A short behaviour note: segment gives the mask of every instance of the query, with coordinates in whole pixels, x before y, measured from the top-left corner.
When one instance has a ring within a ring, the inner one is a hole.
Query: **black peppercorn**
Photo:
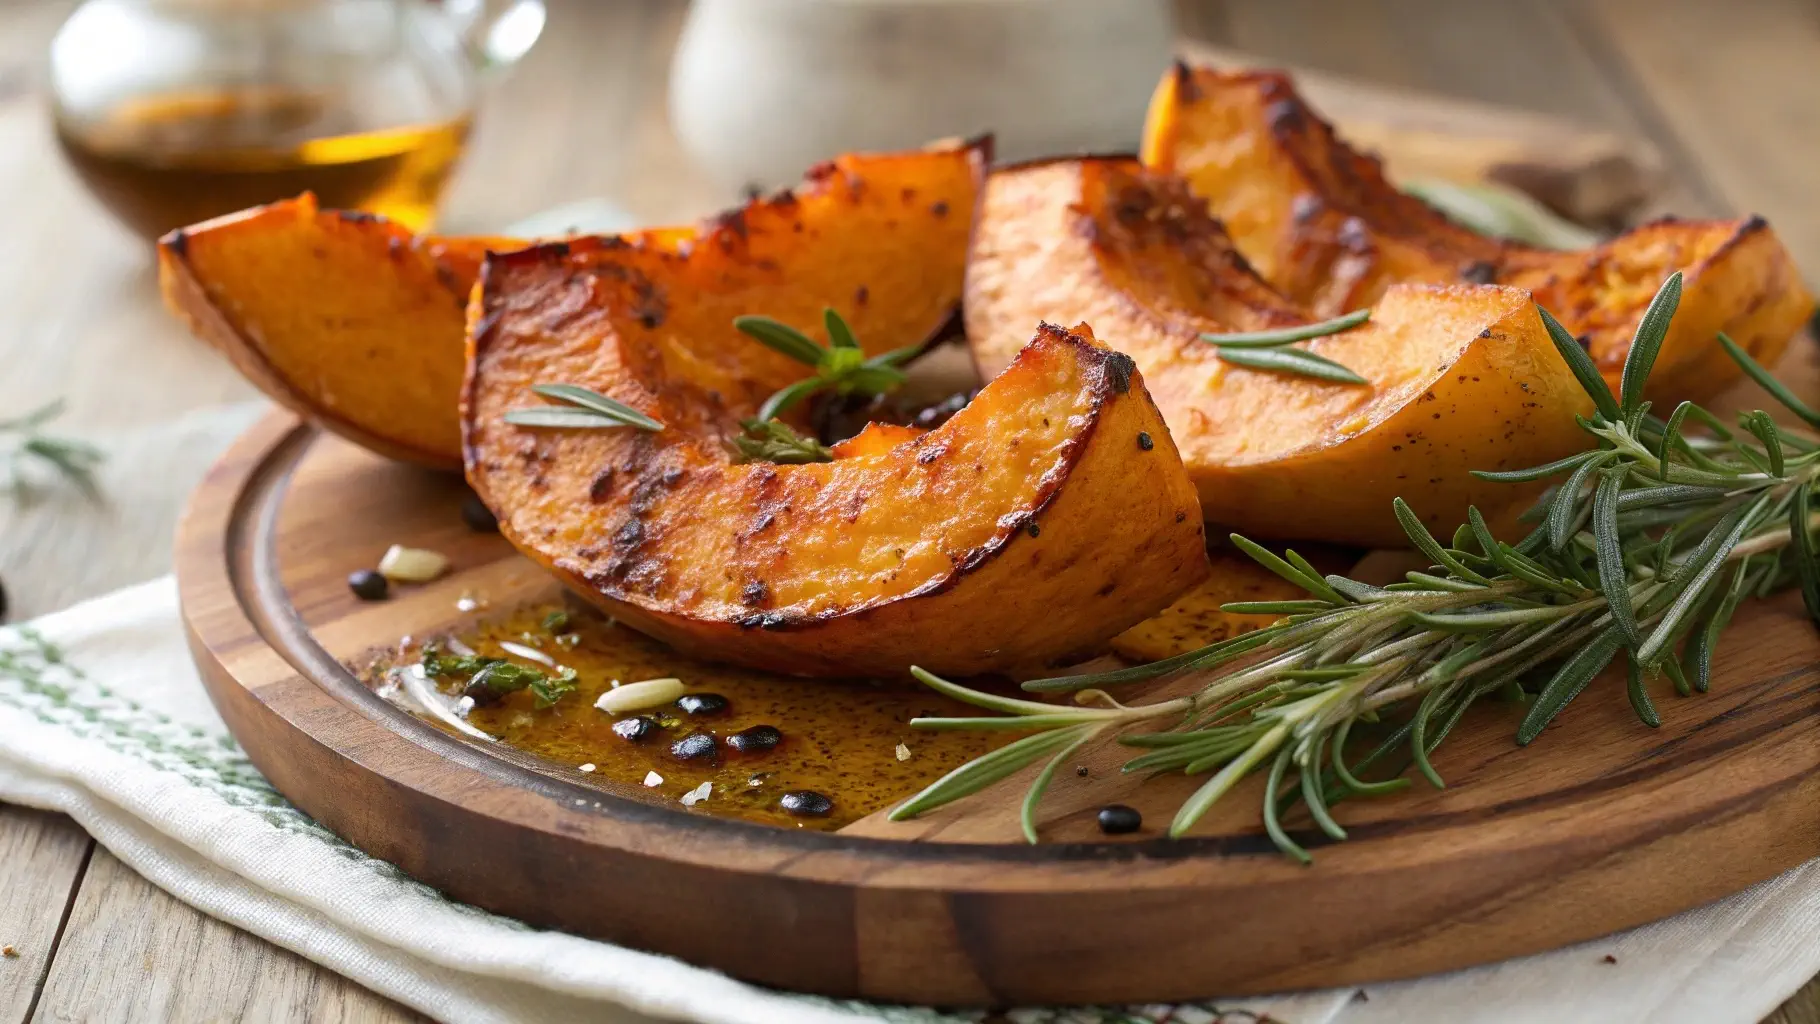
[[[803,817],[823,817],[829,814],[833,807],[833,802],[829,797],[814,791],[791,791],[783,794],[780,798],[780,807],[790,814]]]
[[[360,600],[371,601],[383,600],[388,594],[388,582],[384,576],[374,570],[364,569],[349,574],[347,582],[350,589]]]
[[[686,694],[676,700],[675,705],[690,716],[710,716],[725,712],[731,704],[723,695],[712,693]]]
[[[783,740],[783,734],[776,728],[770,725],[757,725],[733,734],[727,738],[727,744],[739,753],[762,753],[774,748]]]
[[[1111,835],[1134,833],[1142,827],[1142,815],[1135,809],[1126,805],[1114,804],[1102,808],[1097,815],[1098,826],[1103,833]]]
[[[460,506],[460,514],[463,521],[473,532],[484,533],[498,532],[499,527],[498,520],[494,514],[475,493],[470,492],[463,499]]]
[[[624,740],[636,743],[642,742],[650,738],[660,730],[659,724],[651,718],[643,716],[636,716],[615,722],[611,729],[615,735]]]
[[[670,749],[672,755],[683,760],[694,760],[714,757],[718,752],[718,742],[714,736],[707,733],[694,733],[674,743]]]
[[[1154,447],[1154,441],[1151,436],[1146,432],[1140,432],[1137,436],[1137,442],[1139,449],[1146,451],[1151,451]]]

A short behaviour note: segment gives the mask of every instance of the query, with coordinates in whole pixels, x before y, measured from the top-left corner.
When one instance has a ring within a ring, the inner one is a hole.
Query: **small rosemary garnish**
[[[106,457],[98,447],[86,442],[44,434],[39,429],[65,412],[65,401],[58,399],[15,419],[0,421],[0,435],[17,435],[20,439],[3,455],[7,474],[6,488],[16,493],[24,490],[29,479],[27,465],[35,462],[47,465],[90,498],[98,498],[99,492],[93,473]]]
[[[577,672],[564,666],[553,675],[499,658],[476,655],[460,656],[446,654],[436,643],[426,643],[421,651],[421,665],[426,676],[437,678],[465,678],[470,692],[479,684],[495,698],[527,688],[533,693],[537,708],[546,708],[555,704],[574,690]]]
[[[1370,310],[1362,309],[1329,320],[1286,328],[1254,332],[1202,333],[1200,339],[1215,346],[1220,360],[1254,369],[1288,372],[1341,383],[1368,384],[1367,380],[1341,364],[1303,349],[1288,347],[1295,342],[1341,333],[1368,320]]]
[[[742,462],[760,461],[789,464],[798,464],[833,461],[832,452],[814,438],[801,435],[788,425],[778,420],[745,419],[741,421],[743,433],[730,441]]]
[[[504,415],[505,422],[520,426],[532,427],[593,429],[630,427],[652,432],[661,431],[663,424],[632,407],[587,388],[571,384],[542,384],[531,387],[534,393],[562,404],[511,410]]]
[[[1319,572],[1292,550],[1281,557],[1238,535],[1232,542],[1308,595],[1305,600],[1229,603],[1227,612],[1283,615],[1274,625],[1165,660],[1121,670],[1026,682],[1026,691],[1074,694],[1098,707],[1009,698],[968,688],[913,668],[915,677],[946,695],[1008,717],[916,719],[918,729],[984,728],[1035,732],[955,770],[893,811],[901,819],[963,797],[1040,759],[1049,759],[1024,800],[1024,832],[1034,841],[1034,808],[1054,770],[1082,745],[1105,735],[1143,751],[1125,769],[1212,775],[1178,810],[1169,831],[1179,837],[1252,770],[1268,772],[1261,814],[1266,831],[1286,855],[1310,859],[1282,822],[1295,803],[1306,804],[1313,825],[1333,841],[1347,837],[1329,810],[1340,799],[1389,793],[1411,784],[1400,773],[1368,782],[1364,770],[1400,750],[1430,784],[1443,785],[1429,757],[1475,701],[1497,693],[1528,706],[1515,740],[1526,746],[1622,651],[1630,666],[1627,696],[1641,722],[1659,724],[1648,681],[1660,673],[1682,697],[1708,688],[1716,642],[1742,600],[1798,584],[1810,614],[1820,623],[1820,573],[1814,491],[1820,484],[1820,445],[1755,411],[1741,414],[1738,434],[1692,402],[1681,402],[1666,422],[1651,416],[1642,392],[1681,294],[1678,272],[1660,290],[1638,325],[1616,397],[1574,339],[1544,312],[1549,335],[1599,410],[1581,425],[1596,444],[1579,454],[1527,470],[1474,474],[1492,481],[1530,481],[1568,474],[1531,509],[1532,532],[1515,546],[1497,540],[1476,507],[1444,546],[1399,497],[1392,508],[1410,541],[1436,564],[1383,588]],[[1219,668],[1186,696],[1133,706],[1112,702],[1104,687]],[[1820,427],[1820,414],[1795,398],[1745,351],[1720,334],[1720,345],[1756,380],[1809,427]],[[1355,760],[1352,732],[1369,727],[1381,733],[1376,747]]]
[[[821,393],[872,397],[887,394],[907,379],[899,368],[920,350],[915,346],[897,349],[867,358],[843,317],[830,307],[822,314],[831,345],[823,346],[793,327],[767,316],[747,315],[734,318],[734,327],[775,351],[814,369],[814,374],[778,390],[762,404],[755,419],[770,420],[810,396]]]

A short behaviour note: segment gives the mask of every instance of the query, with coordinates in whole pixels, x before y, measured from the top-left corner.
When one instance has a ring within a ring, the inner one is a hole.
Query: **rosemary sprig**
[[[1667,280],[1640,321],[1615,397],[1585,352],[1544,311],[1542,319],[1599,412],[1581,424],[1592,443],[1587,451],[1527,470],[1475,474],[1490,481],[1530,481],[1566,475],[1532,510],[1533,532],[1514,545],[1496,540],[1476,507],[1443,545],[1399,497],[1392,508],[1413,545],[1436,564],[1383,588],[1319,573],[1291,550],[1280,557],[1237,535],[1232,542],[1309,595],[1305,600],[1227,605],[1227,611],[1283,613],[1276,625],[1150,665],[1024,683],[1029,692],[1077,692],[1174,675],[1194,678],[1192,692],[1156,702],[1093,708],[999,697],[912,669],[917,678],[949,696],[1007,717],[914,719],[915,728],[997,728],[1031,733],[940,778],[892,813],[904,818],[958,799],[1027,765],[1105,735],[1139,751],[1126,771],[1177,771],[1210,777],[1180,808],[1168,831],[1181,836],[1252,770],[1268,771],[1262,818],[1267,832],[1287,856],[1310,859],[1281,818],[1296,803],[1306,804],[1312,824],[1333,841],[1346,835],[1330,813],[1337,801],[1402,789],[1402,777],[1368,779],[1365,769],[1399,749],[1431,785],[1443,784],[1429,757],[1473,703],[1496,693],[1528,705],[1515,740],[1527,746],[1622,652],[1629,663],[1626,698],[1646,727],[1659,725],[1651,681],[1663,675],[1680,695],[1707,691],[1716,642],[1742,600],[1796,584],[1820,623],[1820,515],[1813,510],[1820,481],[1820,443],[1780,427],[1761,410],[1742,414],[1738,433],[1701,408],[1684,402],[1666,422],[1650,417],[1643,390],[1680,296],[1680,274]],[[1816,416],[1741,348],[1722,338],[1727,353],[1793,413],[1811,424]],[[1352,740],[1369,728],[1383,735],[1375,750],[1358,758]],[[1025,832],[1034,839],[1033,805],[1050,773],[1045,771],[1024,804]]]
[[[762,461],[789,464],[798,464],[833,461],[832,452],[814,438],[801,435],[788,425],[775,419],[747,419],[740,421],[744,432],[730,441],[741,462]]]
[[[899,368],[920,350],[915,346],[897,349],[867,358],[849,326],[836,310],[826,308],[822,317],[831,344],[825,347],[792,326],[766,316],[746,315],[733,318],[734,327],[775,351],[810,367],[814,374],[778,390],[762,404],[755,418],[768,421],[812,395],[826,392],[841,396],[858,395],[870,397],[888,393],[907,379]]]
[[[13,435],[19,439],[3,455],[7,476],[6,489],[17,493],[26,488],[30,464],[37,463],[47,466],[92,499],[99,497],[99,489],[93,473],[105,459],[105,454],[97,447],[87,442],[45,434],[39,429],[65,412],[65,401],[58,399],[14,419],[0,421],[0,436]]]
[[[662,423],[626,404],[579,385],[560,383],[534,385],[532,392],[560,404],[512,410],[503,415],[506,423],[530,427],[596,429],[629,427],[652,432],[661,431]]]
[[[1362,309],[1332,319],[1288,328],[1251,332],[1202,333],[1200,339],[1216,346],[1216,354],[1223,361],[1255,369],[1286,372],[1346,384],[1369,384],[1367,380],[1339,363],[1300,348],[1287,347],[1295,342],[1337,334],[1363,323],[1369,319],[1369,310]]]

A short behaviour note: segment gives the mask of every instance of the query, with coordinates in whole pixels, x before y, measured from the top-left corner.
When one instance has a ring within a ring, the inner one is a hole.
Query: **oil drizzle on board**
[[[908,681],[799,679],[693,660],[591,611],[546,604],[516,609],[456,635],[454,644],[538,670],[551,667],[501,645],[529,648],[576,672],[575,691],[542,710],[529,689],[510,693],[494,704],[472,706],[465,722],[497,740],[548,761],[577,769],[592,764],[592,777],[649,787],[676,802],[709,782],[708,795],[687,804],[695,811],[795,828],[834,830],[891,804],[1017,734],[912,730],[907,723],[914,717],[980,713]],[[727,699],[724,710],[691,715],[675,703],[618,716],[594,708],[597,698],[615,685],[666,677],[681,678],[688,695],[715,694]],[[414,706],[389,679],[419,661],[426,638],[417,638],[370,660],[359,674],[381,695],[446,730],[451,726]],[[833,803],[824,816],[792,814],[784,808],[785,793],[820,793]],[[768,749],[737,750],[728,738],[758,726],[774,726],[783,739]],[[714,737],[714,754],[687,760],[671,752],[674,745],[699,733]],[[658,727],[636,742],[616,734],[613,726],[636,716],[653,720]],[[425,681],[454,705],[467,680],[453,677]]]

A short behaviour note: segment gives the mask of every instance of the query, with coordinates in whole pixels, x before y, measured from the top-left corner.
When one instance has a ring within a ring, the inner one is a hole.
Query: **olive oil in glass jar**
[[[313,190],[323,206],[381,213],[415,230],[427,228],[468,136],[481,68],[509,63],[528,49],[542,25],[542,6],[536,0],[496,3],[413,0],[89,0],[70,17],[52,45],[51,68],[54,125],[59,143],[76,174],[116,217],[146,238],[214,216]]]

